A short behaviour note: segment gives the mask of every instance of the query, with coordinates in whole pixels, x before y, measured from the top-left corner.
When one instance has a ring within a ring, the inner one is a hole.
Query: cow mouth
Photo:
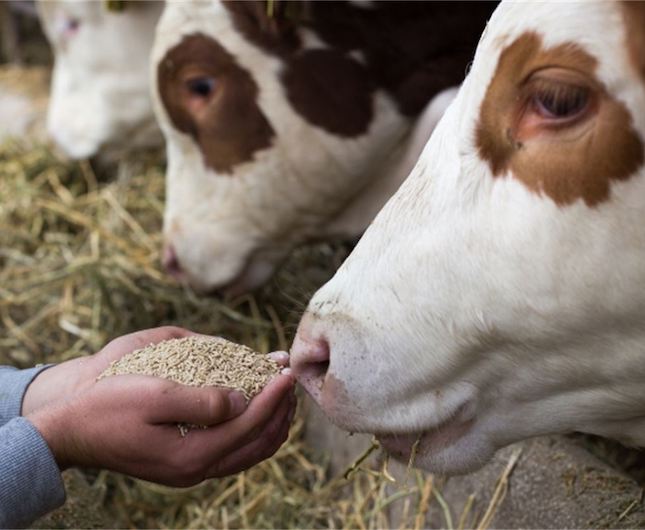
[[[387,453],[396,459],[414,465],[414,458],[419,454],[428,455],[436,454],[458,442],[461,438],[469,432],[474,422],[474,419],[462,420],[457,414],[431,428],[416,432],[396,433],[380,433],[375,435],[381,446]]]
[[[241,272],[224,286],[216,290],[221,293],[226,297],[231,298],[242,295],[255,290],[263,286],[271,277],[275,271],[276,265],[268,261],[264,261],[256,259],[252,256],[246,263]]]

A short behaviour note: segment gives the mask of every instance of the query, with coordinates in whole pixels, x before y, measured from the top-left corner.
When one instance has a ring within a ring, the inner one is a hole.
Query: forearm
[[[55,460],[47,444],[36,428],[25,418],[19,417],[10,421],[0,428],[0,528],[14,528],[27,526],[36,519],[63,504],[65,500],[65,493],[61,475]]]
[[[14,418],[21,415],[21,410],[24,396],[27,388],[36,376],[51,366],[47,365],[38,367],[22,370],[6,366],[0,366],[0,427]]]

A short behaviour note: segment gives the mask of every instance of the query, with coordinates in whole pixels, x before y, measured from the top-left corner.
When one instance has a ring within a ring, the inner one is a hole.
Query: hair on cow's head
[[[287,2],[276,0],[264,0],[239,2],[234,0],[224,0],[223,4],[231,13],[235,27],[250,41],[271,53],[279,55],[287,54],[299,48],[301,44],[296,28],[304,21],[307,2]]]

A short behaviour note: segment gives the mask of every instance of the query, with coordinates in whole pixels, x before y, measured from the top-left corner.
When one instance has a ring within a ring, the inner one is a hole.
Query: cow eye
[[[587,87],[581,86],[570,85],[559,83],[551,83],[536,87],[533,97],[533,107],[537,114],[546,119],[555,120],[568,120],[573,119],[581,115],[588,107],[590,100],[590,91]]]
[[[80,25],[80,21],[76,19],[72,18],[66,18],[62,23],[61,27],[60,32],[64,37],[68,38],[76,34],[79,29]]]
[[[188,79],[186,82],[186,87],[190,95],[200,98],[205,99],[209,98],[214,92],[216,88],[216,80],[212,77],[205,76],[203,77],[199,77]]]

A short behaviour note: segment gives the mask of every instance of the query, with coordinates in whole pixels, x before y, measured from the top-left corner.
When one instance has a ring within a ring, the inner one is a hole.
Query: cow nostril
[[[329,368],[329,361],[322,361],[320,362],[312,362],[308,364],[305,368],[310,377],[317,380],[322,384]]]
[[[328,342],[324,339],[320,339],[315,341],[302,344],[300,351],[297,355],[292,356],[292,367],[297,378],[314,399],[319,399],[322,387],[330,365],[330,350]]]
[[[172,276],[177,279],[181,279],[183,276],[183,272],[180,263],[173,245],[169,244],[164,247],[162,257],[162,264],[166,271]]]

